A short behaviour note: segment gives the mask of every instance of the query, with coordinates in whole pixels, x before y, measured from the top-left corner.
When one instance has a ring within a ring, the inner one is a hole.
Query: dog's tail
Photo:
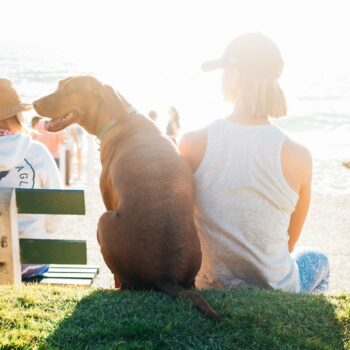
[[[162,292],[170,296],[175,297],[184,297],[190,299],[197,308],[206,315],[213,320],[218,322],[222,321],[219,315],[199,293],[186,289],[180,286],[174,281],[168,278],[164,278],[155,282],[155,286]]]

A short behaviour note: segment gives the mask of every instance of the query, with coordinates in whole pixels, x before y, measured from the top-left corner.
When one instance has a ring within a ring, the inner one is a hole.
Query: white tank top
[[[270,125],[246,125],[236,124],[226,120],[218,120],[209,126],[208,131],[206,152],[202,161],[195,173],[196,195],[196,222],[201,242],[203,258],[202,265],[196,281],[198,288],[227,288],[239,286],[255,286],[265,288],[280,289],[284,291],[296,292],[300,290],[298,269],[288,250],[288,228],[291,215],[299,197],[287,183],[283,175],[281,165],[281,148],[286,137],[277,127]]]

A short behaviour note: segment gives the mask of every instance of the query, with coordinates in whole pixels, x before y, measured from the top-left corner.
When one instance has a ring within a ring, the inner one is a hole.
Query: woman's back
[[[279,129],[271,125],[242,125],[219,119],[208,127],[206,152],[202,161],[195,173],[196,191],[197,198],[196,219],[202,245],[203,257],[202,269],[197,279],[198,287],[230,287],[238,285],[253,285],[290,291],[299,291],[299,282],[297,268],[288,251],[288,227],[291,215],[299,198],[285,180],[281,167],[281,150],[286,137]]]
[[[233,39],[220,58],[202,64],[203,70],[223,69],[222,80],[222,90],[225,101],[233,104],[233,110],[226,120],[218,121],[206,128],[184,135],[179,146],[182,154],[187,160],[194,172],[197,192],[196,218],[202,246],[203,262],[198,281],[199,287],[231,287],[244,284],[290,291],[322,291],[327,289],[329,273],[327,255],[315,250],[303,251],[291,255],[300,236],[308,211],[311,197],[312,159],[307,149],[291,140],[270,124],[270,119],[287,116],[287,102],[278,81],[283,69],[284,63],[279,49],[272,40],[260,33],[246,33]]]

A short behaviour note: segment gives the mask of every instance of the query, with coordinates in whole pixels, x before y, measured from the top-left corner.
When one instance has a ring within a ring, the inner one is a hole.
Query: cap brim
[[[224,63],[222,59],[218,59],[216,60],[208,61],[203,63],[201,67],[202,71],[207,72],[215,70],[221,69],[224,67]]]

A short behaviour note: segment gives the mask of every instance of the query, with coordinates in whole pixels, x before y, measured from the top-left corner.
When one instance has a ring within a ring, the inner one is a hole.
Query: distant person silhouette
[[[82,158],[83,138],[84,132],[82,128],[77,124],[73,124],[66,128],[66,175],[65,181],[67,186],[70,185],[72,178],[72,174],[73,166],[76,160],[77,169],[76,180],[81,180],[82,162]]]
[[[180,127],[180,119],[179,114],[175,107],[171,107],[169,110],[169,118],[166,130],[166,134],[176,143],[177,143],[177,138]]]
[[[42,143],[46,145],[54,159],[58,167],[60,166],[60,162],[59,147],[63,144],[65,140],[63,131],[55,133],[52,133],[46,130],[45,125],[46,121],[42,117],[34,116],[31,121],[32,129],[38,133],[32,135],[33,139]]]

